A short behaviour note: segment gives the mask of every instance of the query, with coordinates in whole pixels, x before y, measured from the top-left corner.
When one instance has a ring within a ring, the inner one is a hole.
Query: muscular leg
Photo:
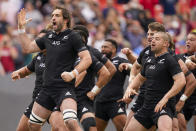
[[[20,120],[17,128],[16,131],[30,131],[29,127],[28,126],[28,122],[29,118],[23,114]]]
[[[122,115],[118,115],[112,119],[113,122],[117,130],[118,131],[123,131],[124,125],[125,127],[126,120],[127,118],[125,114],[120,114]]]
[[[95,118],[96,120],[96,126],[98,131],[104,131],[106,127],[108,122],[101,119],[97,117]]]
[[[179,127],[178,120],[177,118],[173,118],[173,119],[172,123],[173,121],[172,126],[172,131],[179,131]]]
[[[163,115],[159,117],[158,122],[158,130],[161,131],[172,131],[172,119],[167,115]]]
[[[186,131],[187,129],[186,121],[184,115],[182,113],[178,113],[177,117],[178,117],[179,126],[179,130],[182,131]]]
[[[36,119],[38,118],[39,120],[43,121],[43,124],[47,118],[48,118],[51,113],[51,111],[38,104],[37,102],[34,102],[33,109],[32,108],[32,113],[35,113],[33,114],[37,116],[33,116],[37,118]],[[40,122],[40,124],[30,121],[29,122],[29,127],[31,131],[39,131],[41,128],[42,124]],[[31,120],[31,115],[30,118]]]
[[[77,111],[77,104],[75,100],[71,98],[67,98],[65,99],[64,99],[60,107],[61,112],[64,112],[63,119],[64,117],[64,122],[67,128],[71,131],[82,131],[82,130],[77,121],[77,114],[75,114]]]
[[[89,112],[88,112],[84,114],[83,114],[80,121],[84,129],[84,131],[97,131],[96,125],[95,116],[93,113]]]
[[[128,123],[127,128],[126,127],[125,131],[147,131],[146,127],[145,129],[144,126],[137,121],[133,116],[130,121],[130,123]]]
[[[51,116],[50,114],[49,122],[52,128],[52,131],[68,131],[68,130],[65,125],[63,120],[63,116],[61,112],[57,111],[53,111],[55,112],[52,112]]]
[[[128,116],[125,124],[124,129],[125,130],[130,122],[130,121],[134,115],[135,113],[131,110]]]

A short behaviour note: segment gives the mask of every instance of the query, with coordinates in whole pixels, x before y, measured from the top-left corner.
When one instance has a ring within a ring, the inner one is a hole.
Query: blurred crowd
[[[196,0],[0,0],[0,74],[3,75],[7,74],[23,66],[28,64],[31,60],[34,54],[23,54],[20,43],[17,37],[17,13],[21,8],[25,8],[27,11],[27,18],[32,18],[32,21],[27,26],[26,31],[33,40],[41,29],[45,28],[50,23],[51,13],[53,9],[56,5],[64,5],[72,14],[72,26],[79,24],[85,25],[88,29],[90,33],[88,44],[98,49],[100,49],[104,40],[107,38],[115,39],[119,45],[118,54],[122,56],[120,50],[125,47],[131,48],[137,56],[144,47],[146,43],[146,32],[149,23],[156,21],[163,23],[170,34],[173,38],[176,44],[176,53],[185,53],[185,42],[187,33],[195,29],[196,31]]]

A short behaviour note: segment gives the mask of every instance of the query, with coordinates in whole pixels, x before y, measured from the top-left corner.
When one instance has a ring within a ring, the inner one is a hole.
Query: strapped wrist
[[[187,97],[188,98],[184,93],[180,98],[181,101],[186,101]]]

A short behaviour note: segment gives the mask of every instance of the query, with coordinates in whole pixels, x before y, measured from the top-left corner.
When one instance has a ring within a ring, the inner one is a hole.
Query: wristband
[[[92,93],[96,94],[102,89],[100,88],[96,85],[92,88],[91,92],[94,92]]]
[[[132,64],[128,64],[129,69],[131,70],[131,69],[133,65]]]
[[[18,29],[18,33],[21,34],[25,33],[25,29]]]
[[[70,75],[73,79],[77,77],[76,76],[80,73],[76,70],[78,69],[74,69],[73,71],[69,73]]]
[[[186,101],[187,97],[188,98],[184,93],[180,98],[181,101]]]

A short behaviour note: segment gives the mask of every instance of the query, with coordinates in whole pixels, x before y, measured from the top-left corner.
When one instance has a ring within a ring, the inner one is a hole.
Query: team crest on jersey
[[[149,50],[148,50],[144,52],[146,53],[145,54],[149,55],[147,54],[149,54]]]
[[[60,41],[53,41],[52,44],[53,45],[57,46],[61,44]]]
[[[48,38],[52,38],[53,36],[51,33],[48,37]]]
[[[41,60],[41,57],[39,56],[38,55],[37,60]]]

